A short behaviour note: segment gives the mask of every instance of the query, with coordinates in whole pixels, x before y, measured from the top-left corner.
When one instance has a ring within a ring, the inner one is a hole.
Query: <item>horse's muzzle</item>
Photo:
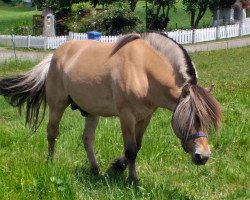
[[[202,165],[206,164],[207,160],[208,162],[209,156],[204,156],[200,154],[195,153],[194,155],[193,153],[192,159],[193,163],[197,165]]]

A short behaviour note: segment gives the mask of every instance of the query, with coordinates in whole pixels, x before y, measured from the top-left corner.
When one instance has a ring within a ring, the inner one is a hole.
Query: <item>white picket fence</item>
[[[166,32],[166,34],[177,42],[181,44],[189,44],[208,41],[211,41],[219,39],[231,38],[250,34],[250,20],[248,17],[247,20],[241,23],[231,25],[215,27],[201,29],[185,30],[179,30],[170,32]],[[68,36],[42,37],[44,36],[29,36],[7,35],[0,35],[0,45],[6,46],[25,47],[31,48],[50,49],[55,49],[64,43],[69,40],[87,40],[88,38],[86,33],[74,33],[70,32]],[[120,36],[101,36],[99,41],[108,43],[117,41]]]

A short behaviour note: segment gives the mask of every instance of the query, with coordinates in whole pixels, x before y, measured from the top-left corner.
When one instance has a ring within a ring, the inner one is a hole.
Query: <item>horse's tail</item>
[[[45,115],[46,105],[46,100],[45,83],[53,54],[49,55],[31,70],[24,74],[6,78],[0,79],[0,95],[4,96],[10,105],[14,106],[19,108],[19,114],[21,114],[24,106],[26,110],[26,124],[30,124],[33,130],[35,131],[37,130]],[[43,111],[39,121],[40,116],[39,113],[41,106]]]

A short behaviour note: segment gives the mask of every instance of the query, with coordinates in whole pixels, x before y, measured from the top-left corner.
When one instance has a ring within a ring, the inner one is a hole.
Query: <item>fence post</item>
[[[48,37],[45,36],[44,39],[44,50],[47,50],[48,46]]]
[[[73,32],[69,32],[68,40],[73,40],[74,39],[73,36]]]
[[[192,44],[196,43],[195,42],[195,38],[196,40],[195,35],[195,29],[192,29]]]
[[[15,40],[15,36],[13,33],[12,37],[12,41],[14,53],[16,63],[17,63],[17,59],[16,50]]]
[[[242,31],[243,33],[242,28],[242,18],[239,23],[239,36],[242,36],[243,35]]]
[[[30,43],[31,35],[28,35],[27,38],[27,47],[30,48]]]
[[[216,26],[216,40],[220,39],[219,32],[219,26]]]

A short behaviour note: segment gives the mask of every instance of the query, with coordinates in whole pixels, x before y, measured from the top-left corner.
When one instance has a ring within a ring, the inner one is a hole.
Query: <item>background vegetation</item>
[[[83,32],[95,30],[103,32],[103,34],[112,34],[123,32],[144,32],[146,29],[146,22],[145,1],[138,1],[134,11],[131,11],[129,3],[122,3],[122,6],[118,6],[117,2],[110,4],[114,1],[107,1],[104,8],[102,4],[100,4],[93,8],[93,4],[86,2],[80,3],[80,7],[76,2],[78,1],[72,1],[72,6],[65,6],[65,2],[63,1],[64,7],[59,8],[55,7],[56,18],[58,19],[57,26],[66,30],[60,34],[66,34],[67,31],[76,31]],[[5,4],[0,0],[0,34],[20,34],[25,35],[32,34],[32,16],[35,14],[41,14],[41,11],[35,11],[34,8],[29,7],[22,4]],[[190,28],[190,15],[184,9],[182,1],[177,1],[174,5],[174,7],[170,9],[169,13],[168,30]],[[208,9],[199,23],[198,27],[207,27],[212,25],[212,15],[210,10]],[[167,27],[161,24],[161,27],[156,27],[154,28],[162,30]],[[149,14],[148,22],[154,21]],[[152,3],[148,2],[149,8]]]
[[[54,163],[46,164],[47,151],[46,130],[47,116],[37,133],[31,133],[30,129],[24,127],[24,117],[18,117],[18,111],[7,104],[1,96],[0,101],[0,199],[113,199],[212,199],[216,200],[227,199],[250,199],[250,122],[250,95],[249,91],[250,81],[250,47],[245,48],[196,53],[191,55],[199,73],[199,84],[206,87],[213,83],[216,85],[213,94],[221,104],[224,117],[222,127],[218,134],[210,133],[209,137],[212,150],[212,157],[206,166],[196,166],[191,163],[191,159],[182,149],[178,140],[172,131],[170,124],[171,113],[162,109],[157,110],[146,132],[142,148],[138,155],[137,164],[138,175],[141,183],[137,189],[128,186],[126,179],[127,173],[115,178],[97,177],[91,175],[81,140],[81,134],[83,127],[83,120],[79,112],[74,112],[68,109],[63,118],[60,129],[61,134],[57,142]],[[98,160],[100,164],[103,175],[111,160],[122,152],[122,139],[118,119],[114,118],[102,118],[97,130],[95,146]],[[6,76],[28,70],[35,63],[21,62],[17,65],[13,62],[0,63],[0,76]]]
[[[34,8],[31,8],[22,4],[15,4],[17,5],[10,4],[6,4],[1,1],[0,2],[0,34],[18,34],[22,33],[27,34],[32,34],[32,21],[33,15],[40,14],[42,13],[39,11],[35,11]],[[19,29],[27,29],[23,31]]]

